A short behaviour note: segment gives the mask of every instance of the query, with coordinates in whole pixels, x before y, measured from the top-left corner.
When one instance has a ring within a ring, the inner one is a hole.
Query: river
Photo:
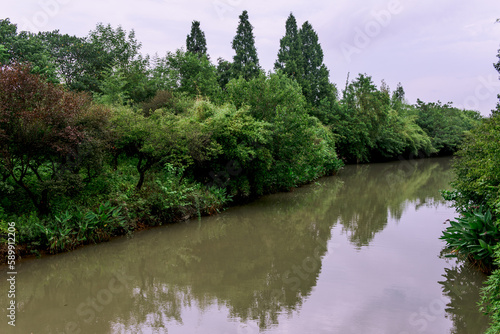
[[[452,219],[456,213],[440,197],[439,189],[449,189],[451,174],[449,157],[375,164],[347,166],[336,176],[322,178],[311,184],[289,192],[265,196],[249,204],[231,208],[218,215],[155,228],[97,245],[88,246],[68,253],[18,261],[16,281],[16,327],[7,325],[8,286],[5,278],[0,281],[1,333],[194,333],[239,334],[274,333],[405,334],[484,333],[489,320],[477,310],[479,291],[485,276],[466,264],[440,257],[444,244],[439,238],[446,219]],[[1,267],[3,278],[8,269]]]

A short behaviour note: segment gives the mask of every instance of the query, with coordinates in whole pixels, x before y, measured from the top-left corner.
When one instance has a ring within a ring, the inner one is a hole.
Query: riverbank
[[[130,184],[121,186],[131,190],[121,194],[121,199],[99,203],[94,210],[84,213],[78,210],[73,212],[68,210],[61,216],[41,218],[34,214],[19,217],[11,222],[16,230],[15,254],[18,259],[44,256],[74,250],[84,246],[108,241],[114,238],[133,234],[135,232],[153,228],[158,226],[178,223],[189,220],[217,214],[232,206],[243,205],[256,200],[259,196],[233,198],[227,195],[224,189],[217,188],[183,180],[178,173],[172,173],[170,177],[168,192],[162,193],[163,197],[158,199],[158,190],[154,187],[158,180],[151,177],[145,182],[144,189],[138,192],[134,188],[134,179],[130,179]],[[4,227],[0,236],[2,243],[0,247],[0,255],[7,263],[7,256],[9,252],[8,239],[8,228]],[[158,200],[169,203],[160,210]],[[296,186],[299,187],[313,182],[316,178]],[[282,191],[293,191],[294,187],[279,190]],[[335,174],[337,170],[328,174]],[[4,218],[4,225],[8,224]],[[25,242],[19,243],[19,239]]]
[[[163,202],[182,203],[179,205],[166,207],[162,212],[152,202],[148,205],[149,195],[158,191],[154,186],[157,180],[152,177],[147,179],[143,190],[137,192],[133,186],[135,182],[135,178],[129,178],[128,186],[122,185],[123,189],[132,189],[127,193],[121,193],[123,201],[99,203],[96,210],[85,213],[66,211],[64,216],[51,218],[60,224],[50,229],[45,228],[50,222],[39,218],[35,215],[23,216],[19,221],[13,221],[16,227],[18,240],[27,240],[23,243],[16,243],[15,250],[17,259],[39,257],[74,250],[85,246],[108,241],[114,238],[131,235],[135,232],[149,229],[164,225],[173,224],[189,220],[217,214],[230,207],[248,204],[262,196],[243,197],[233,198],[227,195],[224,190],[183,180],[178,171],[170,170],[169,193],[164,194]],[[0,240],[4,241],[0,247],[0,256],[6,260],[8,255],[7,232],[0,234]],[[411,167],[420,160],[433,159],[424,154],[401,157],[396,161],[413,161]],[[297,186],[279,190],[279,192],[289,192],[315,181],[316,177]],[[43,232],[52,234],[44,237],[47,243],[41,243]],[[336,170],[320,177],[336,174],[340,170]],[[380,161],[381,165],[389,161]],[[78,223],[77,219],[86,221]],[[128,169],[133,169],[131,164]],[[63,226],[65,223],[70,226]]]

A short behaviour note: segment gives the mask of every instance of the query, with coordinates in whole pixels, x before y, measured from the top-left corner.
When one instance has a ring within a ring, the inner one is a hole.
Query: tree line
[[[18,30],[8,18],[0,21],[0,232],[4,235],[8,221],[16,220],[19,240],[27,252],[42,250],[56,252],[99,241],[148,225],[160,224],[184,217],[215,213],[231,202],[241,202],[268,193],[290,189],[339,170],[344,163],[380,161],[410,156],[419,157],[452,153],[458,148],[466,132],[482,120],[478,112],[454,108],[451,103],[417,101],[414,105],[408,103],[401,83],[393,92],[383,81],[379,88],[368,74],[360,74],[341,91],[331,82],[317,34],[308,21],[299,28],[293,13],[288,17],[273,72],[267,74],[260,66],[248,13],[243,10],[232,45],[235,53],[231,61],[220,59],[214,64],[210,58],[200,22],[194,20],[186,40],[186,47],[167,53],[164,57],[140,55],[141,46],[134,33],[100,23],[85,37],[72,36],[55,31],[35,34]]]

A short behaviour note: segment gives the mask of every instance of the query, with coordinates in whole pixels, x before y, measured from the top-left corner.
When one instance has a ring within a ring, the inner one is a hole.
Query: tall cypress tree
[[[307,101],[313,105],[318,105],[323,98],[331,96],[334,89],[333,85],[329,81],[329,72],[327,68],[323,63],[323,52],[321,46],[318,41],[318,36],[310,23],[306,21],[299,31],[299,35],[302,45],[303,69],[302,78],[298,82],[302,85],[303,91]]]
[[[286,29],[285,36],[280,41],[280,50],[279,48],[277,59],[274,65],[274,70],[280,70],[292,78],[299,80],[302,76],[303,70],[302,44],[298,30],[296,19],[291,12],[286,22]]]
[[[192,21],[191,32],[186,39],[186,45],[187,51],[196,54],[200,57],[204,55],[208,57],[207,53],[207,49],[205,36],[204,32],[200,28],[200,21]]]
[[[233,77],[237,78],[241,76],[247,80],[258,76],[260,72],[260,68],[254,41],[253,28],[248,19],[248,14],[246,10],[239,16],[240,20],[236,35],[232,42],[232,47],[235,51],[235,55],[233,58],[232,73]]]
[[[499,101],[497,104],[496,109],[495,109],[491,112],[495,115],[500,115],[500,94],[497,95]],[[497,57],[499,58],[498,62],[494,64],[495,69],[500,73],[500,48],[498,51]],[[500,23],[500,19],[497,19],[496,23]]]

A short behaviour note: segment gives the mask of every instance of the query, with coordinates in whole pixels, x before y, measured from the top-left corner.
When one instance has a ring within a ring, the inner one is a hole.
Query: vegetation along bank
[[[240,203],[268,193],[285,191],[338,171],[344,163],[360,163],[397,159],[401,157],[443,155],[456,152],[466,133],[482,121],[478,112],[458,109],[448,103],[419,101],[411,106],[400,83],[393,92],[383,81],[378,87],[368,74],[360,74],[340,91],[329,80],[329,71],[323,63],[323,52],[316,33],[309,22],[298,25],[292,13],[288,18],[273,71],[267,74],[260,66],[248,13],[243,11],[233,42],[234,55],[231,61],[210,59],[200,22],[194,21],[186,40],[186,47],[159,57],[142,56],[134,32],[99,24],[85,37],[72,36],[56,31],[35,34],[19,30],[9,19],[0,20],[0,237],[5,254],[8,222],[15,222],[18,255],[63,252],[86,244],[100,242],[138,229],[217,212],[231,203]]]

